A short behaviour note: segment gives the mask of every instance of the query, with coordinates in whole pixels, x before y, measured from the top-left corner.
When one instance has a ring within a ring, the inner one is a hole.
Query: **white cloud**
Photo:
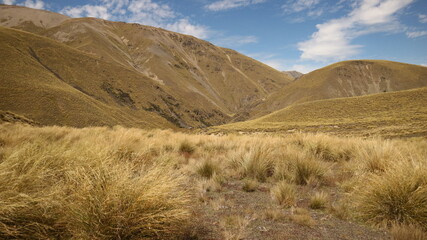
[[[427,15],[423,14],[419,14],[418,16],[420,24],[421,23],[427,23]]]
[[[173,23],[169,24],[166,25],[165,28],[170,30],[173,31],[194,36],[198,38],[207,38],[209,35],[209,30],[204,26],[191,24],[188,19],[181,19]]]
[[[294,12],[299,12],[310,9],[316,5],[321,1],[319,0],[288,0],[286,4],[282,5],[282,7],[287,13]]]
[[[352,44],[352,40],[362,35],[377,32],[389,32],[398,30],[401,26],[397,20],[396,13],[414,1],[412,0],[360,0],[355,6],[352,12],[346,16],[338,19],[333,19],[321,24],[316,25],[317,32],[313,33],[310,39],[306,41],[298,43],[298,49],[302,52],[301,59],[307,59],[317,61],[333,61],[346,59],[357,54],[362,46],[358,45]]]
[[[226,37],[219,38],[212,40],[215,44],[224,47],[238,47],[246,44],[257,43],[258,41],[257,37],[255,36],[230,36]]]
[[[15,3],[15,0],[3,0],[3,4],[12,5]]]
[[[410,38],[415,38],[427,35],[427,31],[415,31],[413,32],[406,32],[406,35]]]
[[[45,4],[44,3],[42,0],[27,0],[23,3],[19,5],[22,5],[26,7],[37,9],[44,9]]]
[[[68,6],[61,10],[61,13],[73,17],[91,17],[102,18],[108,20],[131,22],[143,24],[167,29],[173,31],[191,35],[201,38],[208,38],[210,30],[205,26],[191,23],[188,18],[178,18],[177,15],[169,5],[165,4],[160,4],[152,0],[97,0],[97,4],[72,7]]]
[[[67,7],[62,10],[61,13],[68,15],[68,16],[77,18],[78,17],[90,17],[106,19],[112,18],[107,7],[106,6],[94,5],[83,5],[85,6],[73,7]]]
[[[304,74],[306,74],[317,69],[319,69],[319,67],[317,66],[309,65],[305,65],[298,64],[294,65],[289,69],[300,72]]]
[[[249,5],[262,3],[266,1],[267,0],[220,0],[222,1],[217,1],[212,3],[205,6],[206,9],[213,11],[221,11],[230,9],[235,8],[247,6]]]

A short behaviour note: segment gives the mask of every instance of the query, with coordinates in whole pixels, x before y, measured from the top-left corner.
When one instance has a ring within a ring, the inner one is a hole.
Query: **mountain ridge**
[[[233,50],[217,47],[210,43],[188,35],[184,35],[153,27],[119,22],[114,22],[92,18],[68,18],[55,26],[48,28],[38,27],[25,21],[13,26],[15,28],[41,36],[47,37],[98,59],[121,67],[138,75],[137,79],[143,79],[148,84],[152,85],[155,93],[150,93],[148,97],[140,96],[143,100],[138,107],[157,114],[180,127],[202,127],[224,123],[234,115],[257,100],[266,97],[292,80],[280,72],[261,63],[240,54]],[[93,89],[101,87],[111,95],[128,94],[131,98],[139,94],[128,86],[125,82],[117,80],[101,86],[81,87],[88,84],[84,76],[80,76],[81,83],[74,83],[92,96],[99,97],[99,91]],[[124,93],[116,92],[110,89],[119,89]],[[63,63],[67,64],[67,59],[62,59]],[[40,11],[23,8],[27,11]],[[0,25],[8,21],[1,20]],[[113,84],[122,85],[118,87]]]

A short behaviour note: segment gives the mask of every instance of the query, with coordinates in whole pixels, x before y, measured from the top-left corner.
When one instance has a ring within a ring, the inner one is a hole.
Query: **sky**
[[[356,59],[383,59],[427,66],[427,0],[0,0],[5,4],[20,5],[57,12],[72,17],[95,17],[110,20],[144,24],[190,35],[206,40],[216,45],[233,49],[280,70],[295,70],[306,73],[338,61]]]

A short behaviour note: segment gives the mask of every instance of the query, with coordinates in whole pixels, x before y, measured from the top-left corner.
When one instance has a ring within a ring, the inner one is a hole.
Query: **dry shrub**
[[[362,220],[375,225],[389,226],[393,224],[408,224],[417,225],[426,230],[427,226],[427,169],[425,165],[407,162],[397,162],[396,166],[380,175],[371,174],[363,184],[358,187],[352,194],[354,200],[356,214]]]
[[[393,225],[390,231],[393,240],[423,240],[427,239],[427,232],[424,232],[423,230],[416,226],[410,225]]]
[[[296,191],[295,186],[288,183],[284,181],[281,181],[271,189],[271,193],[273,200],[277,202],[278,204],[283,206],[286,207],[290,207],[294,205],[296,201]]]

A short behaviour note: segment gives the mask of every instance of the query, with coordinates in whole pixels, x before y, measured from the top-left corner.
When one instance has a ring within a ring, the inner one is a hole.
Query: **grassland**
[[[355,135],[360,136],[379,135],[385,137],[413,137],[418,136],[423,137],[427,136],[427,107],[425,103],[427,102],[427,87],[417,89],[357,97],[323,100],[293,105],[260,118],[248,121],[213,127],[213,131],[236,131],[259,132],[265,131],[276,132],[292,132],[296,131],[311,132],[320,132],[343,135]]]
[[[413,89],[427,86],[427,67],[423,66],[396,62],[381,60],[349,60],[335,63],[325,67],[306,74],[272,94],[257,106],[249,111],[252,119],[266,115],[294,104],[302,103],[319,100],[348,97],[362,96],[372,94]]]
[[[427,142],[423,140],[390,140],[334,137],[320,134],[292,134],[277,137],[267,134],[243,135],[208,135],[174,132],[170,130],[146,130],[118,127],[111,128],[105,127],[76,129],[67,127],[35,127],[27,125],[4,123],[0,127],[0,239],[237,239],[386,239],[393,236],[397,239],[424,239],[427,228]]]

